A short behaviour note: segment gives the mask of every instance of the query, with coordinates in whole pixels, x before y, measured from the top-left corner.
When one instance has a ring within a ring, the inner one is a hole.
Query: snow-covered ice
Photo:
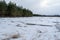
[[[21,17],[19,18],[0,18],[0,40],[60,40],[60,29],[59,31],[60,25],[60,18],[58,17]],[[20,37],[16,38],[12,38],[13,35],[18,35]]]

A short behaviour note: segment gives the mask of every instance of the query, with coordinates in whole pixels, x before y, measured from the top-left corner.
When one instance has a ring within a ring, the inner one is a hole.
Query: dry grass
[[[13,34],[9,35],[2,39],[3,40],[5,40],[16,39],[20,37],[20,34],[18,33]]]
[[[19,38],[21,36],[18,34],[13,34],[11,37],[12,39]]]

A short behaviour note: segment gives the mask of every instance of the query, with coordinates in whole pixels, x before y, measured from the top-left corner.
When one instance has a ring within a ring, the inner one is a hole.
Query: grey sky
[[[15,3],[19,6],[23,6],[25,8],[32,10],[33,13],[42,14],[60,14],[60,0],[10,0],[6,0],[7,4],[9,1],[11,1]]]

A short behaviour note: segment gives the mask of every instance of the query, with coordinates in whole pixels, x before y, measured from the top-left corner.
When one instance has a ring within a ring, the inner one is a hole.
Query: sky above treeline
[[[37,14],[48,15],[59,15],[60,13],[60,0],[4,0],[8,3],[10,2],[8,1],[12,1],[12,2],[17,4],[19,6],[23,6],[25,8],[30,9],[33,13]]]

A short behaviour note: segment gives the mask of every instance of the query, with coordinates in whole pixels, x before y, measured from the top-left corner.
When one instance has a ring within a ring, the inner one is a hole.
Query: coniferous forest
[[[14,3],[10,2],[8,4],[4,1],[0,1],[0,17],[29,17],[33,16],[33,14],[31,10],[24,8],[20,6],[18,6]]]

